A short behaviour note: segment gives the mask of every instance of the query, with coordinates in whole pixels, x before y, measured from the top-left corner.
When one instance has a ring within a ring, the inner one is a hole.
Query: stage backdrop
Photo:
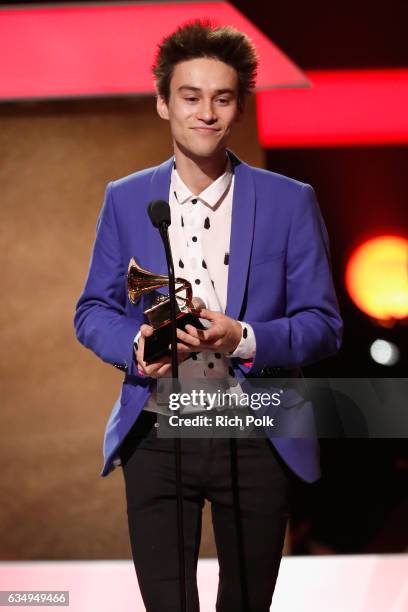
[[[131,557],[128,540],[123,477],[119,468],[106,478],[98,476],[102,466],[102,443],[105,424],[118,393],[123,375],[88,351],[75,340],[72,321],[75,305],[86,276],[96,223],[107,182],[167,159],[172,153],[168,125],[156,116],[154,97],[129,100],[113,100],[27,103],[0,107],[0,148],[1,240],[5,258],[2,270],[1,406],[0,483],[1,494],[0,517],[1,559],[86,559]],[[246,117],[230,147],[247,162],[259,166],[265,165],[257,139],[254,100],[249,99]],[[215,556],[209,513],[206,506],[201,552],[205,556]]]

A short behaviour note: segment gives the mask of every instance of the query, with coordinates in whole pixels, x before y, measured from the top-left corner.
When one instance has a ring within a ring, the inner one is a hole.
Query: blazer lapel
[[[228,280],[226,314],[235,319],[239,318],[245,292],[254,231],[255,207],[255,191],[250,167],[228,150],[229,155],[234,168],[234,188],[232,212]],[[147,223],[147,244],[148,260],[152,272],[160,274],[167,274],[167,268],[164,249],[159,231],[151,224],[146,211]],[[172,157],[157,167],[152,176],[149,201],[159,199],[168,201],[173,157]]]
[[[228,151],[234,167],[234,188],[232,210],[231,230],[229,260],[227,302],[225,314],[235,319],[239,318],[244,298],[253,239],[255,215],[255,190],[250,167],[239,159],[232,153]]]
[[[173,157],[172,157],[157,167],[152,176],[149,196],[149,200],[146,206],[147,227],[146,228],[147,234],[146,239],[149,265],[151,266],[150,272],[167,275],[167,267],[163,243],[159,231],[151,223],[147,213],[147,206],[150,201],[155,200],[164,200],[168,202],[171,174],[173,163]]]

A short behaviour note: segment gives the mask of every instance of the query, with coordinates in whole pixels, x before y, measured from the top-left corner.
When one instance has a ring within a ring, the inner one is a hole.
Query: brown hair
[[[238,107],[242,110],[245,96],[252,91],[255,86],[258,62],[256,50],[250,39],[243,33],[230,26],[213,26],[209,20],[194,20],[179,27],[171,34],[164,38],[159,45],[152,69],[156,82],[157,91],[168,103],[170,95],[170,83],[175,65],[180,62],[192,59],[204,57],[214,58],[227,64],[235,69],[238,77]]]

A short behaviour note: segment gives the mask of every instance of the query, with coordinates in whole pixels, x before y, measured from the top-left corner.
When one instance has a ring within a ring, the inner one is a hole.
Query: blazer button
[[[127,371],[127,363],[125,362],[124,364],[114,363],[114,367],[122,371]]]

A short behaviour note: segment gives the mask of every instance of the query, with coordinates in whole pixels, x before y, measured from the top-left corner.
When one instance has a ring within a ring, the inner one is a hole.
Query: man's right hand
[[[156,362],[148,364],[143,360],[145,338],[151,336],[154,332],[153,327],[143,323],[140,328],[140,337],[138,341],[138,348],[135,352],[135,357],[139,371],[143,374],[150,377],[157,378],[167,376],[171,371],[171,356],[163,356]],[[178,352],[178,363],[180,363],[189,357],[190,353],[182,353]]]

